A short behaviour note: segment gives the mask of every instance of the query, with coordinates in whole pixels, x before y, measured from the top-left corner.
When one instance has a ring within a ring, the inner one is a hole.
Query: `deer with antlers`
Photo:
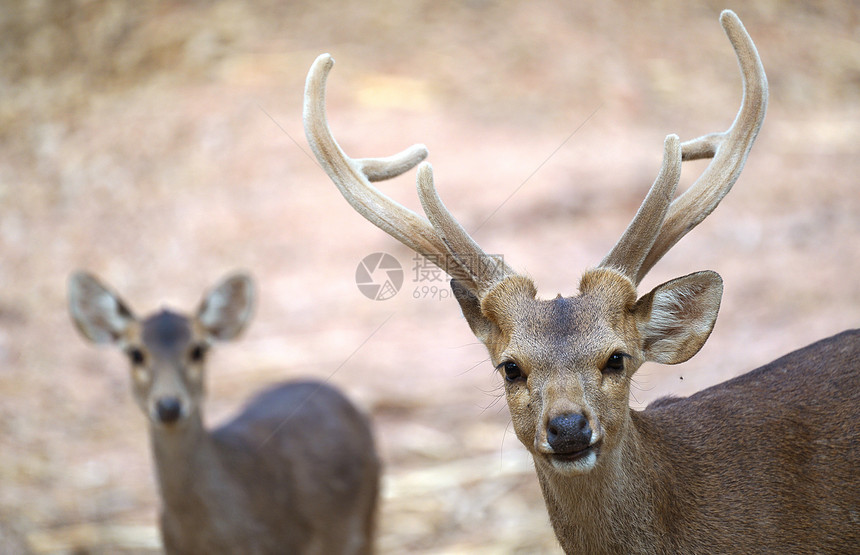
[[[657,178],[627,230],[598,266],[582,275],[577,296],[540,300],[532,280],[514,271],[500,257],[487,256],[442,203],[436,191],[423,144],[386,159],[350,159],[332,137],[325,115],[325,85],[333,60],[324,54],[314,62],[306,82],[304,117],[306,134],[317,159],[350,204],[363,216],[407,246],[434,261],[445,261],[453,292],[472,331],[483,342],[502,377],[515,432],[531,454],[554,530],[567,553],[847,552],[860,549],[860,330],[848,331],[806,347],[754,371],[687,397],[659,400],[639,412],[628,407],[632,376],[645,361],[672,364],[684,362],[697,353],[711,333],[721,301],[722,279],[713,271],[701,271],[669,281],[640,297],[636,288],[646,274],[677,241],[709,215],[736,182],[762,123],[767,105],[767,80],[756,48],[736,14],[725,10],[720,20],[737,56],[743,79],[743,103],[730,129],[681,143],[675,134],[665,138],[663,163]],[[396,176],[418,165],[417,189],[426,220],[384,195],[370,183]],[[683,160],[712,159],[709,165],[689,189],[673,200]]]

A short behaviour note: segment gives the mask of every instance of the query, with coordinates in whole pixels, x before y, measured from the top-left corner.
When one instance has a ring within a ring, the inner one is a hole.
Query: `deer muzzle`
[[[562,413],[551,418],[546,422],[545,439],[539,446],[538,451],[556,470],[566,473],[579,473],[588,471],[595,465],[600,449],[601,441],[593,431],[586,415],[578,411]]]
[[[160,423],[165,424],[172,424],[178,421],[182,415],[182,405],[179,397],[162,397],[155,403],[155,412]]]

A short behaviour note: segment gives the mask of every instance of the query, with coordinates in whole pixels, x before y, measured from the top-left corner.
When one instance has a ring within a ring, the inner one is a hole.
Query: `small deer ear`
[[[118,344],[129,326],[134,322],[135,318],[118,295],[110,290],[92,275],[84,272],[77,272],[70,277],[68,285],[68,297],[70,314],[77,327],[86,338],[95,343],[102,344]]]
[[[255,292],[253,282],[249,275],[241,274],[234,274],[226,278],[206,294],[200,305],[197,314],[197,320],[212,339],[221,340],[230,340],[239,335],[251,318],[253,308]]]
[[[498,330],[497,326],[482,313],[480,301],[477,296],[463,285],[460,281],[453,279],[450,282],[453,293],[461,308],[463,314],[475,336],[483,343],[487,345],[493,333]]]
[[[669,281],[657,287],[638,301],[634,309],[639,320],[639,326],[644,342],[645,360],[667,364],[674,364],[686,361],[698,352],[709,336],[713,328],[719,309],[722,292],[722,279],[715,272],[703,271]]]

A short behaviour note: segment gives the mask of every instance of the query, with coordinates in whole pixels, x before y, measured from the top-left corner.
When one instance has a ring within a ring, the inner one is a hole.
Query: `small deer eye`
[[[523,374],[519,366],[514,361],[508,361],[502,364],[505,377],[506,381],[511,382],[524,378]]]
[[[192,362],[200,362],[204,359],[206,352],[206,346],[198,344],[193,347],[189,354],[189,356]]]
[[[628,356],[623,353],[617,352],[611,355],[608,359],[603,369],[603,373],[613,373],[622,372],[624,369],[624,359]]]
[[[127,354],[131,361],[133,365],[137,366],[142,365],[145,361],[145,356],[142,350],[133,346],[132,348],[128,349]]]

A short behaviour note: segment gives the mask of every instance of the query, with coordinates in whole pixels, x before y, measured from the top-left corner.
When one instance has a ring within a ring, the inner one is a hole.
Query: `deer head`
[[[112,344],[125,352],[131,364],[133,394],[140,408],[154,426],[172,426],[199,416],[204,393],[204,365],[207,353],[214,342],[231,340],[239,335],[251,318],[254,294],[253,282],[249,276],[242,274],[228,276],[205,295],[193,317],[163,309],[142,319],[137,318],[118,295],[89,273],[77,272],[69,279],[69,309],[74,322],[84,337],[96,344]]]
[[[766,113],[767,79],[754,45],[736,14],[725,10],[720,20],[737,56],[743,80],[743,103],[730,129],[681,143],[675,134],[665,138],[662,168],[641,206],[621,238],[601,262],[582,276],[577,296],[541,300],[531,279],[516,272],[499,258],[487,255],[452,216],[437,194],[430,165],[422,162],[428,151],[420,144],[387,159],[350,159],[333,138],[325,116],[325,84],[334,60],[324,54],[316,59],[307,78],[304,114],[306,136],[320,163],[347,200],[364,217],[453,276],[451,286],[472,331],[488,347],[492,362],[504,378],[506,397],[517,436],[545,472],[571,475],[587,473],[622,450],[630,415],[628,401],[632,376],[644,361],[674,364],[689,360],[703,345],[715,324],[722,292],[722,279],[714,272],[702,271],[666,282],[640,297],[636,287],[656,262],[682,237],[714,210],[737,180]],[[418,164],[417,188],[426,219],[385,196],[370,183],[395,176]],[[684,160],[713,159],[694,184],[673,200]]]

